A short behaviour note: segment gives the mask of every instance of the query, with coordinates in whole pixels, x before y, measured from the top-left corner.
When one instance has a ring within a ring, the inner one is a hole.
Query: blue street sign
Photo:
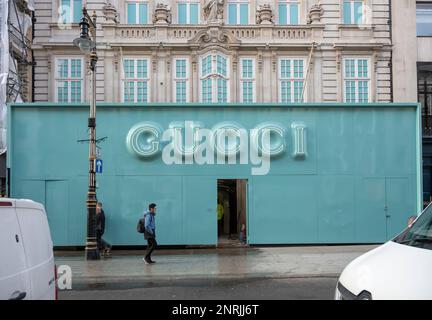
[[[96,159],[95,162],[95,172],[98,173],[102,173],[103,167],[103,161],[100,159]]]

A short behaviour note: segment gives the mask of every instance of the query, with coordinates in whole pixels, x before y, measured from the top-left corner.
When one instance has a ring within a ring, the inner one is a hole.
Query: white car
[[[52,300],[57,299],[56,274],[53,251],[53,245],[44,206],[30,200],[23,200],[0,198],[0,300],[12,300],[35,299]]]
[[[338,282],[335,295],[335,300],[432,300],[432,205],[429,205],[413,224],[393,240],[361,256],[349,264],[342,273]]]

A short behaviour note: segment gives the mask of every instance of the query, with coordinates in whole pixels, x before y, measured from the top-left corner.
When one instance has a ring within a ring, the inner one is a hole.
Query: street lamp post
[[[96,228],[96,207],[97,203],[96,190],[96,177],[95,170],[96,148],[96,66],[98,59],[96,51],[96,14],[94,11],[91,18],[88,14],[85,5],[82,10],[83,16],[79,25],[81,30],[80,37],[75,39],[73,42],[75,46],[79,47],[81,51],[87,54],[90,53],[90,60],[89,67],[92,73],[92,96],[90,106],[90,114],[88,119],[89,137],[89,181],[87,199],[87,225],[86,254],[86,260],[97,260],[101,258],[97,247]],[[92,40],[89,36],[89,29],[91,34]]]

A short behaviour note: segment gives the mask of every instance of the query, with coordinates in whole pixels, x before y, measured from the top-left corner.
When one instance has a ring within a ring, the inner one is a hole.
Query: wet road
[[[172,300],[255,300],[329,300],[333,299],[335,286],[337,282],[337,278],[291,278],[287,279],[242,279],[220,280],[182,280],[153,282],[149,281],[138,283],[122,283],[101,284],[89,286],[87,285],[76,286],[70,291],[59,291],[59,300],[78,299],[83,299],[87,300],[94,299],[102,299],[106,300],[115,299],[126,299],[130,300],[141,299]]]

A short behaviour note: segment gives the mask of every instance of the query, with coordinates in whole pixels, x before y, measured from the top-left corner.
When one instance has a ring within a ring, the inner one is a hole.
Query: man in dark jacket
[[[97,204],[96,211],[96,231],[98,248],[102,254],[102,256],[109,257],[111,248],[111,245],[102,238],[103,235],[105,230],[105,216],[104,212],[102,208],[102,203],[98,202]]]
[[[156,208],[156,204],[153,203],[149,205],[149,211],[146,211],[144,215],[145,225],[144,223],[145,227],[144,237],[147,241],[148,244],[146,254],[143,260],[146,264],[151,264],[156,262],[151,260],[151,256],[152,252],[156,249],[157,246],[155,228],[155,220]]]

